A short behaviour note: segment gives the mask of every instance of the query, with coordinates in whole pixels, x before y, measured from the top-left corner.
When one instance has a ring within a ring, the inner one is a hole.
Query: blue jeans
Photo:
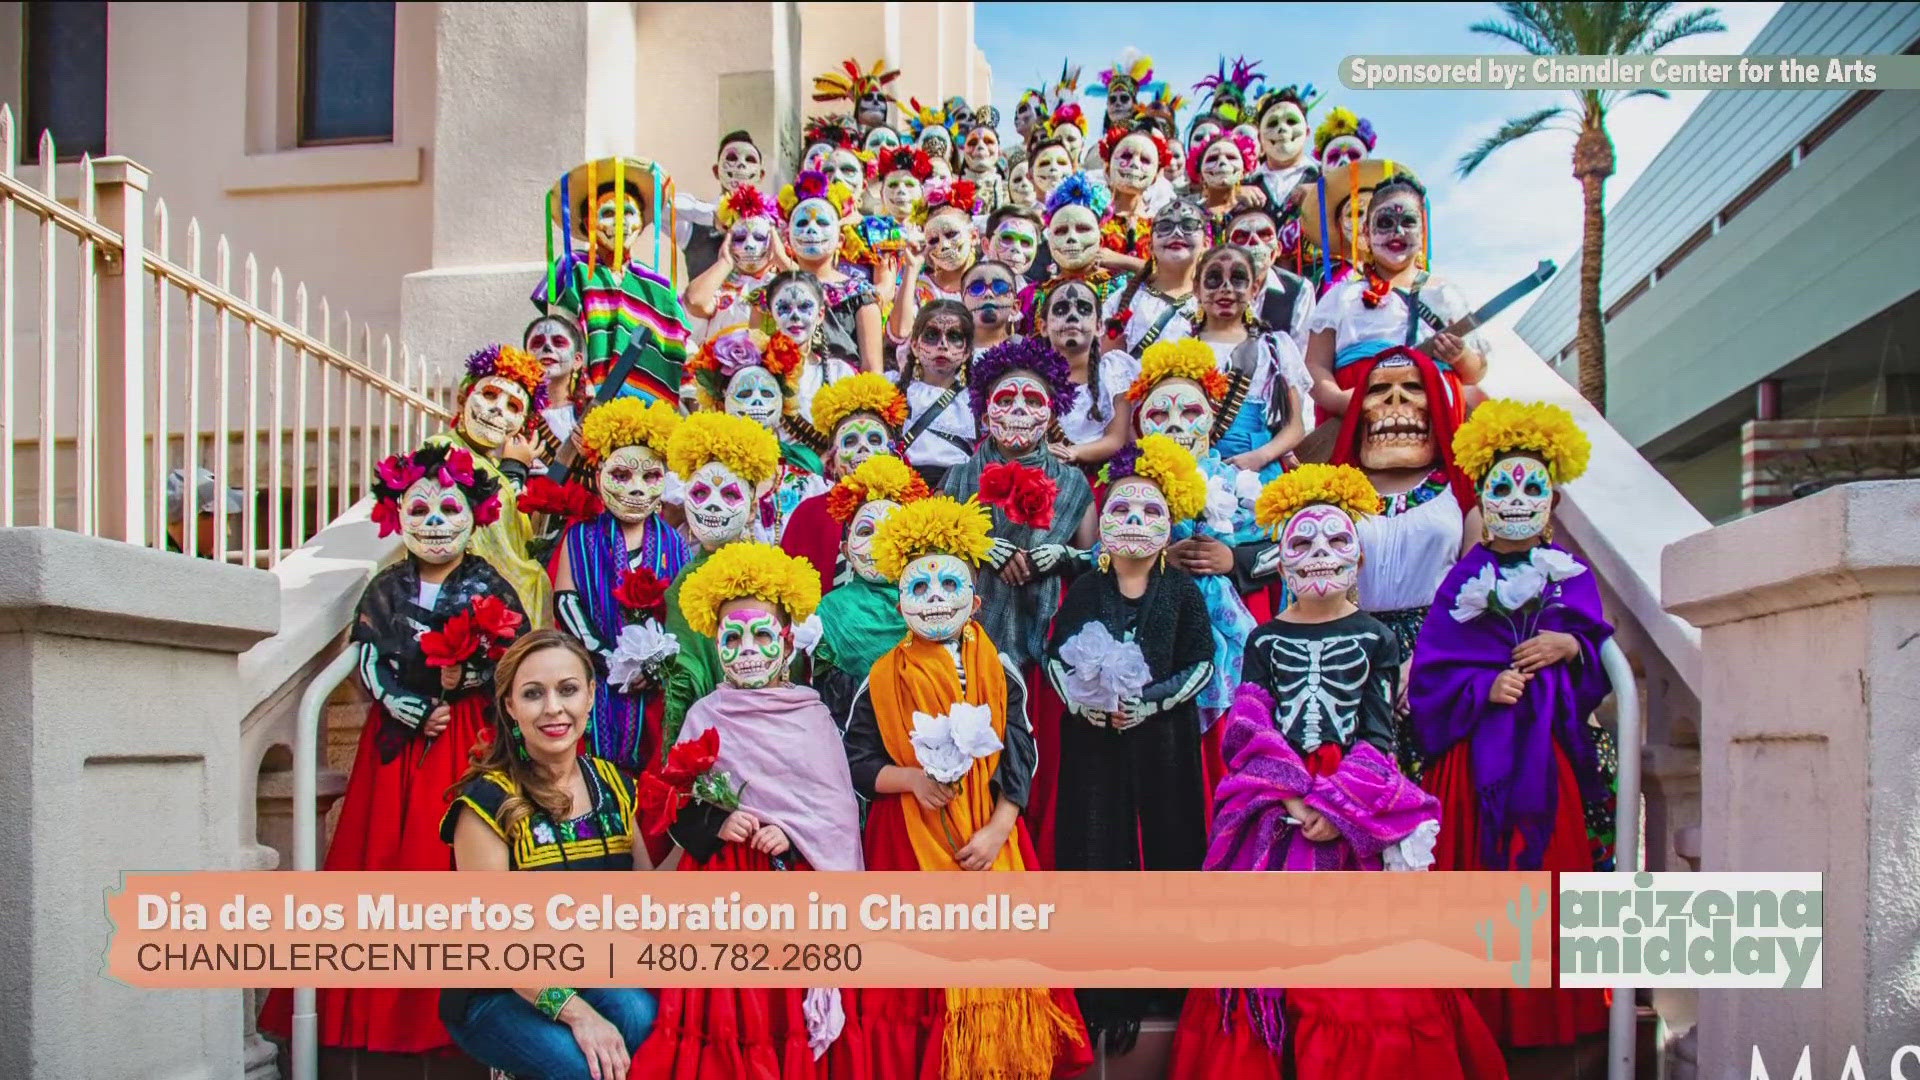
[[[508,990],[475,994],[459,1022],[447,1025],[453,1038],[463,1051],[483,1064],[512,1074],[518,1080],[591,1080],[588,1064],[568,1027],[541,1014],[527,1000]],[[646,990],[619,988],[587,988],[577,993],[623,1035],[629,1053],[636,1051],[651,1030],[656,1016],[656,998]]]

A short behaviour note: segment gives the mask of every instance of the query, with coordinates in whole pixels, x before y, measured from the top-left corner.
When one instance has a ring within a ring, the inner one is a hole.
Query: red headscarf
[[[1423,352],[1400,345],[1385,350],[1368,359],[1351,364],[1346,370],[1353,372],[1354,399],[1342,416],[1339,434],[1330,459],[1332,464],[1360,466],[1359,453],[1361,441],[1363,412],[1361,401],[1374,369],[1386,360],[1398,357],[1410,360],[1418,371],[1428,398],[1432,435],[1440,465],[1447,472],[1457,500],[1464,510],[1477,505],[1478,499],[1474,483],[1465,476],[1454,463],[1452,449],[1455,433],[1465,418],[1463,394],[1456,375],[1440,366],[1433,358]]]

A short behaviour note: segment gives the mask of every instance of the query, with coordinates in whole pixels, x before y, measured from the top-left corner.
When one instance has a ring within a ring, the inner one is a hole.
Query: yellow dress
[[[532,629],[541,629],[551,625],[552,583],[544,568],[527,554],[528,546],[534,535],[531,518],[518,510],[516,490],[494,459],[455,430],[427,438],[427,445],[448,445],[469,451],[477,468],[492,476],[499,485],[500,517],[493,523],[475,530],[470,546],[471,551],[485,559],[515,588]]]

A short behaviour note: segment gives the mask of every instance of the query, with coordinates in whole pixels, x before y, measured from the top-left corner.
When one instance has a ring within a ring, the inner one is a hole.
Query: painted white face
[[[1050,392],[1036,376],[1021,372],[1015,372],[1004,377],[990,389],[987,404],[986,425],[991,439],[1004,450],[1016,454],[1022,454],[1040,444],[1052,419]]]
[[[964,145],[964,153],[969,173],[984,174],[992,169],[1000,158],[1000,147],[998,135],[992,128],[976,127],[968,133]]]
[[[922,130],[916,142],[931,158],[951,158],[953,139],[943,127],[931,126]]]
[[[797,343],[809,342],[824,319],[825,313],[823,298],[819,292],[803,283],[789,280],[775,290],[769,302],[769,311],[781,333]]]
[[[1011,170],[1008,186],[1009,199],[1015,206],[1034,207],[1039,204],[1039,197],[1030,173],[1028,163],[1023,162]]]
[[[1035,98],[1028,96],[1021,99],[1016,105],[1014,113],[1014,125],[1017,134],[1024,140],[1033,126],[1040,118],[1042,109]]]
[[[1154,385],[1141,404],[1140,427],[1142,435],[1161,434],[1168,436],[1192,453],[1203,454],[1209,445],[1215,418],[1214,409],[1199,384],[1185,378],[1168,378]]]
[[[1030,171],[1032,183],[1041,201],[1048,197],[1057,185],[1072,173],[1076,159],[1064,148],[1050,145],[1042,149],[1032,162]]]
[[[899,133],[890,127],[878,126],[867,132],[863,142],[863,149],[870,152],[894,148],[900,145],[901,141]]]
[[[686,517],[696,540],[708,550],[714,550],[744,535],[750,523],[758,494],[751,485],[721,462],[710,462],[701,466],[687,482],[685,495]]]
[[[488,376],[477,383],[468,396],[463,409],[462,428],[469,439],[478,446],[490,450],[498,448],[511,436],[524,429],[528,404],[528,394],[517,382],[501,376]]]
[[[782,408],[781,394],[775,377],[763,367],[751,366],[739,370],[728,381],[724,405],[726,413],[747,418],[770,430],[774,428],[780,419]]]
[[[1480,486],[1480,503],[1483,519],[1489,532],[1496,538],[1511,541],[1527,540],[1540,535],[1548,525],[1552,505],[1553,485],[1547,469],[1535,459],[1527,456],[1514,455],[1503,458],[1496,462]]]
[[[619,208],[624,208],[626,221],[624,236],[627,252],[631,253],[644,225],[640,205],[630,194],[616,201],[612,192],[597,200],[595,214],[596,235],[604,249],[610,252],[614,250],[620,214]]]
[[[1100,235],[1098,219],[1090,208],[1078,205],[1066,205],[1056,210],[1047,225],[1046,238],[1049,251],[1055,263],[1063,270],[1079,270],[1090,266],[1098,256]]]
[[[1077,164],[1083,160],[1085,136],[1078,126],[1071,124],[1065,124],[1060,127],[1056,133],[1066,153],[1071,161]]]
[[[402,494],[399,505],[403,544],[412,555],[426,563],[437,565],[452,561],[465,551],[474,528],[474,515],[465,495],[456,484],[443,486],[436,477],[425,477],[416,481]]]
[[[1260,269],[1263,275],[1271,265],[1279,246],[1279,236],[1272,220],[1263,215],[1247,215],[1231,221],[1228,228],[1227,242],[1233,245],[1247,248],[1260,257]]]
[[[1166,171],[1167,176],[1177,185],[1182,184],[1185,173],[1186,150],[1177,140],[1168,143],[1169,159]]]
[[[1246,175],[1245,163],[1238,146],[1231,139],[1220,139],[1208,146],[1200,161],[1200,174],[1203,184],[1210,189],[1228,188],[1240,183]]]
[[[929,162],[931,178],[951,179],[953,175],[953,168],[949,158],[940,155],[930,156]]]
[[[757,148],[749,143],[737,141],[728,144],[721,152],[717,164],[718,177],[723,192],[729,192],[743,184],[758,186],[764,178],[765,173],[761,156]]]
[[[831,154],[834,148],[832,144],[826,143],[816,143],[808,146],[803,156],[801,172],[823,171],[827,169]]]
[[[944,642],[958,639],[978,606],[971,568],[958,557],[946,554],[932,554],[914,560],[905,567],[899,584],[900,610],[911,632],[927,641]]]
[[[974,232],[972,220],[963,210],[940,211],[925,227],[925,237],[928,247],[928,260],[937,269],[948,272],[963,272],[974,260]]]
[[[1101,544],[1106,551],[1115,556],[1137,558],[1150,558],[1166,547],[1170,537],[1171,517],[1165,498],[1155,483],[1138,477],[1130,477],[1110,486],[1098,525]]]
[[[824,199],[808,199],[798,204],[792,213],[788,226],[789,240],[798,256],[803,259],[814,261],[830,258],[838,251],[840,242],[840,215],[833,205]]]
[[[1196,125],[1189,133],[1187,141],[1187,151],[1191,153],[1226,129],[1216,121],[1208,120]]]
[[[1143,134],[1125,136],[1115,147],[1107,171],[1109,181],[1114,190],[1138,194],[1152,184],[1159,171],[1158,152],[1151,138]]]
[[[1373,199],[1366,211],[1368,245],[1373,256],[1383,270],[1396,271],[1407,266],[1417,255],[1422,242],[1423,212],[1419,199],[1410,190],[1390,190],[1384,199]]]
[[[890,436],[884,424],[870,415],[857,414],[842,421],[835,430],[831,446],[835,473],[844,476],[875,455],[887,451]]]
[[[1271,167],[1279,168],[1293,165],[1303,155],[1307,142],[1308,128],[1304,114],[1297,105],[1288,102],[1277,105],[1266,112],[1259,122],[1259,142],[1265,162]]]
[[[767,217],[751,216],[736,221],[729,233],[732,256],[737,267],[748,274],[757,274],[766,269],[772,257],[772,246],[775,241],[774,222]]]
[[[1002,220],[989,243],[988,255],[991,260],[1006,263],[1017,274],[1023,274],[1032,266],[1037,254],[1039,242],[1039,231],[1033,222],[1017,217],[1010,217]]]
[[[1010,323],[1015,316],[1018,303],[1018,285],[1014,277],[1003,267],[982,264],[967,275],[962,292],[962,301],[973,315],[976,328],[998,327]]]
[[[667,469],[663,460],[644,444],[618,448],[598,468],[598,491],[608,510],[622,523],[631,524],[645,520],[658,508],[666,485]]]
[[[567,321],[554,318],[541,318],[528,329],[523,342],[525,349],[539,361],[548,380],[559,379],[582,360],[579,344],[580,336],[576,327]]]
[[[854,194],[857,201],[864,189],[866,179],[865,164],[853,150],[843,148],[833,150],[829,158],[829,166],[828,171],[831,178],[845,184]]]
[[[887,500],[874,500],[862,505],[848,525],[845,543],[845,553],[849,568],[863,580],[878,584],[888,584],[887,580],[879,572],[873,558],[873,540],[880,524],[896,510],[900,508],[900,504]]]
[[[1367,148],[1361,140],[1355,136],[1343,135],[1329,140],[1321,155],[1321,161],[1324,168],[1331,169],[1345,166],[1365,158],[1367,154]]]
[[[1302,509],[1289,518],[1280,538],[1282,575],[1289,588],[1301,597],[1324,597],[1345,594],[1356,585],[1360,558],[1360,546],[1353,521],[1343,510],[1323,504],[1316,504]]]
[[[730,685],[750,689],[766,686],[778,680],[786,669],[792,653],[790,631],[773,606],[756,598],[744,598],[723,604],[715,633],[715,643],[723,674]]]
[[[923,195],[923,184],[913,173],[901,169],[888,173],[883,182],[882,204],[890,215],[903,222],[907,220]]]
[[[861,95],[856,106],[856,119],[861,125],[871,127],[886,124],[890,105],[888,98],[883,94],[875,92]]]
[[[1092,288],[1081,283],[1059,285],[1047,298],[1042,318],[1042,329],[1049,343],[1064,355],[1074,355],[1088,349],[1092,342],[1098,318],[1097,302]]]

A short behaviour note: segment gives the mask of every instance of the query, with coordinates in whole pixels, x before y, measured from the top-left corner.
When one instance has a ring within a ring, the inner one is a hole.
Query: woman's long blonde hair
[[[568,650],[580,663],[589,696],[594,689],[594,668],[590,652],[574,637],[555,629],[541,629],[516,639],[497,663],[494,676],[493,727],[491,739],[475,745],[467,771],[448,794],[452,798],[472,780],[487,774],[504,774],[511,779],[515,792],[504,801],[496,818],[503,834],[511,835],[518,826],[538,810],[557,823],[568,818],[572,798],[565,788],[535,768],[533,762],[516,752],[521,743],[509,704],[519,669],[531,655],[554,649]]]

